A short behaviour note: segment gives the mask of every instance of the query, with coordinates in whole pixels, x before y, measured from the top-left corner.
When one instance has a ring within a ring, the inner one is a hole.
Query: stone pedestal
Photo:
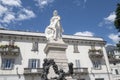
[[[62,44],[56,43],[48,43],[45,48],[44,50],[46,54],[48,59],[54,59],[54,60],[58,66],[59,70],[61,68],[66,71],[67,69],[68,71],[67,67],[68,69],[68,61],[66,55],[66,51],[67,45],[63,43]]]
[[[56,43],[52,42],[54,43],[47,43],[47,44],[44,50],[47,56],[47,59],[54,59],[55,63],[57,64],[59,69],[63,69],[66,73],[68,70],[68,61],[66,55],[66,48],[68,47],[67,44],[63,43]],[[59,75],[57,75],[55,74],[52,68],[50,68],[48,78],[54,77]],[[68,79],[67,78],[67,80],[68,80]]]

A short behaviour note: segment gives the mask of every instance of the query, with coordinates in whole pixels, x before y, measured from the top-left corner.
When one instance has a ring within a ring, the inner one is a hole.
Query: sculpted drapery
[[[50,40],[48,41],[52,40],[56,41],[62,39],[62,34],[63,30],[60,23],[60,17],[57,12],[56,9],[53,13],[53,16],[50,21],[50,25],[46,28],[45,32],[47,40]]]

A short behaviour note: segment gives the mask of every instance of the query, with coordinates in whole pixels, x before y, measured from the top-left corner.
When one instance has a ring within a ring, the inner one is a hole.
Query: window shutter
[[[2,63],[1,68],[4,69],[5,69],[5,59],[2,59]]]
[[[38,58],[37,62],[38,60],[37,64],[37,68],[40,68],[40,60]]]
[[[33,42],[32,51],[38,51],[38,42]]]
[[[32,61],[33,60],[29,59],[28,66],[28,68],[31,68],[32,66],[31,67]]]
[[[10,61],[11,65],[10,63],[10,69],[13,69],[14,67],[14,59],[11,59],[11,63]]]
[[[79,53],[78,46],[77,44],[72,45],[74,46],[74,53]]]
[[[78,60],[78,68],[80,68],[80,60]]]
[[[75,60],[76,66],[78,68],[80,68],[80,60]]]
[[[35,50],[38,51],[38,42],[35,42]]]

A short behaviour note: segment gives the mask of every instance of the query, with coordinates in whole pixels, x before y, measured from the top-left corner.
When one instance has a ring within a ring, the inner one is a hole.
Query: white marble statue
[[[57,12],[56,9],[53,13],[53,16],[50,21],[50,25],[46,28],[45,32],[47,40],[52,41],[58,41],[62,40],[62,36],[63,30],[60,23],[60,17]]]

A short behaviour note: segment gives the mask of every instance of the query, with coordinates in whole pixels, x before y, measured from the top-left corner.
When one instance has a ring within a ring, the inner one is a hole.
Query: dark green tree
[[[116,17],[114,23],[115,26],[119,33],[120,31],[120,3],[118,3],[117,6],[115,13],[116,13]],[[117,46],[120,51],[120,40],[119,43],[118,42]],[[120,35],[119,36],[120,38]]]

